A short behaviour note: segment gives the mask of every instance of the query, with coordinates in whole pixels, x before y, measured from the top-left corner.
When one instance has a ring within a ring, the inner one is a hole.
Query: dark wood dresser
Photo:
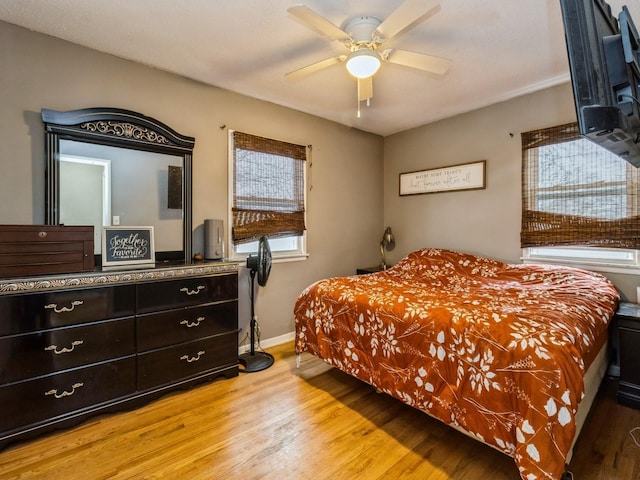
[[[619,356],[620,374],[618,382],[617,402],[623,405],[640,409],[640,305],[634,303],[622,302],[619,307],[615,317],[617,324],[617,330],[619,341]]]
[[[197,265],[139,270],[0,280],[0,447],[58,428],[68,427],[96,414],[137,407],[173,390],[188,388],[217,377],[230,377],[238,375],[238,264],[217,262]]]

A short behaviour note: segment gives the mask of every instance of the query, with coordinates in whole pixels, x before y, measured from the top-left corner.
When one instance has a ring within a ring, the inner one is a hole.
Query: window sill
[[[526,264],[548,264],[561,265],[598,272],[623,274],[632,275],[640,275],[640,267],[636,265],[629,265],[611,264],[600,262],[574,261],[547,257],[526,258],[521,257],[521,260]]]
[[[272,263],[283,263],[301,261],[305,261],[309,256],[308,253],[303,254],[280,255],[272,254]],[[239,256],[237,257],[233,257],[229,260],[239,262],[246,262],[248,256]]]
[[[309,254],[306,253],[304,254],[285,255],[279,256],[275,256],[275,254],[272,258],[272,263],[282,263],[300,261],[304,261],[308,259]]]

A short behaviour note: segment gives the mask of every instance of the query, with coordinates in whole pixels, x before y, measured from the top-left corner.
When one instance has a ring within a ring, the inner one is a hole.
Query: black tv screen
[[[636,166],[640,167],[640,118],[638,94],[640,87],[640,38],[626,7],[622,10],[618,19],[612,14],[610,6],[602,0],[560,0],[573,90],[580,133],[584,136]]]

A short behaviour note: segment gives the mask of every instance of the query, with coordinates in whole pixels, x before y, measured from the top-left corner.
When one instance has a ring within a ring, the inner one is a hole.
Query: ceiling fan
[[[384,62],[401,65],[440,75],[446,74],[450,66],[451,60],[435,56],[392,48],[382,49],[384,43],[405,32],[439,11],[440,7],[438,0],[406,0],[384,20],[368,16],[359,16],[346,21],[344,30],[304,5],[296,5],[287,9],[288,13],[295,17],[309,28],[330,40],[340,42],[347,48],[348,53],[316,62],[288,73],[284,76],[288,79],[295,80],[338,63],[346,62],[346,69],[357,79],[358,95],[358,117],[360,117],[360,103],[365,100],[368,106],[373,95],[373,76]]]

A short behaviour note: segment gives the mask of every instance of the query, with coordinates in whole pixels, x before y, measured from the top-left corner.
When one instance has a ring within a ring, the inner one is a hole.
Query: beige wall
[[[182,134],[195,137],[193,191],[194,252],[203,252],[204,218],[223,218],[227,229],[227,130],[231,129],[305,145],[313,145],[313,165],[310,169],[311,189],[308,193],[308,243],[310,255],[307,261],[274,264],[268,285],[258,292],[256,310],[264,340],[293,332],[293,305],[299,292],[312,282],[326,276],[354,273],[357,266],[375,264],[378,260],[377,239],[382,229],[383,141],[381,137],[365,133],[289,109],[216,88],[0,22],[0,166],[0,224],[38,224],[44,221],[44,144],[40,108],[64,110],[92,107],[117,107],[133,110],[158,119]],[[247,271],[243,266],[240,277],[240,326],[246,327],[249,320]]]
[[[520,263],[521,179],[521,132],[552,126],[575,121],[575,112],[571,87],[569,83],[494,105],[385,138],[384,149],[385,184],[384,189],[384,223],[392,227],[396,241],[396,248],[387,256],[395,262],[411,251],[425,247],[449,248],[486,256],[514,263]],[[399,197],[398,192],[399,173],[471,162],[486,159],[486,189]],[[606,274],[627,297],[636,301],[635,285],[640,285],[640,278],[634,275]]]

